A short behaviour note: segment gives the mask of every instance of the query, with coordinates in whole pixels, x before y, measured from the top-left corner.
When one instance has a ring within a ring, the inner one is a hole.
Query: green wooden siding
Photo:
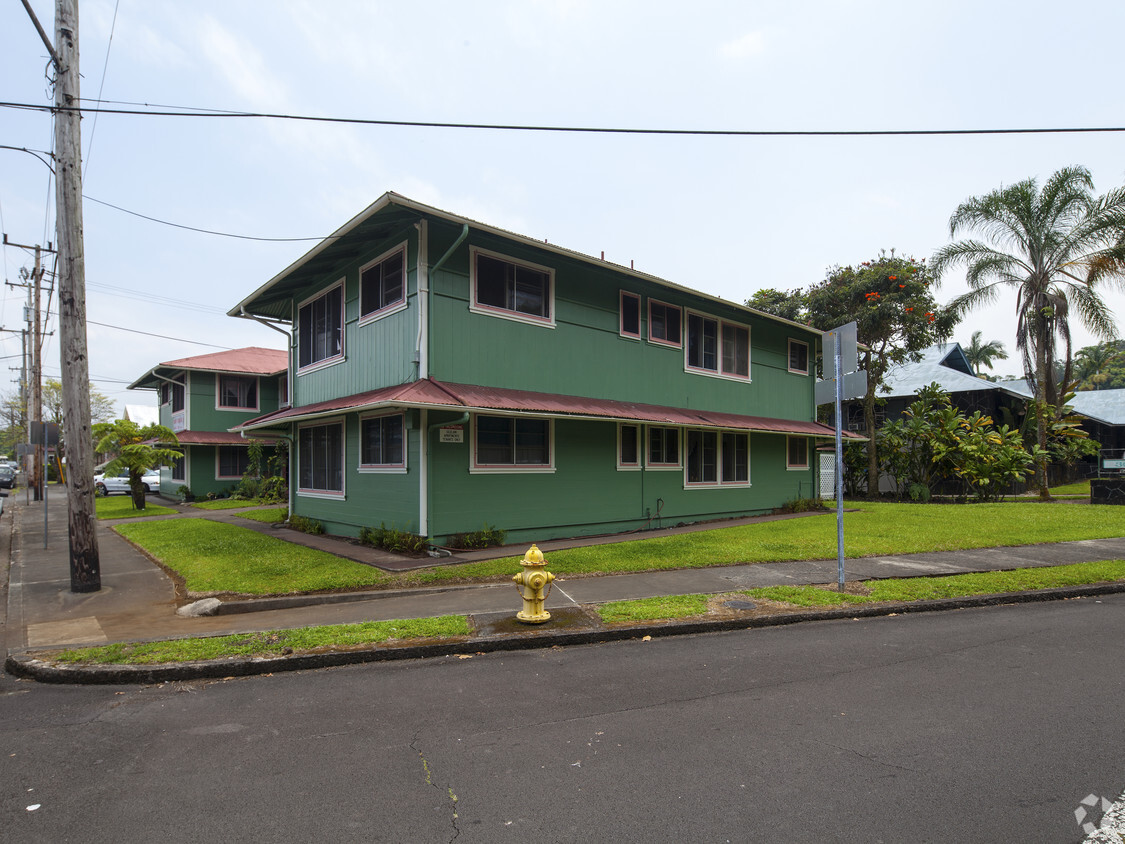
[[[813,468],[797,471],[786,469],[786,437],[782,435],[750,434],[750,485],[685,489],[683,470],[617,470],[617,423],[558,419],[554,425],[554,473],[470,473],[472,427],[466,423],[463,443],[441,443],[435,430],[425,434],[429,439],[429,535],[440,541],[453,534],[479,530],[486,524],[508,530],[510,540],[518,542],[628,530],[768,512],[790,499],[815,496]],[[418,532],[420,421],[415,411],[408,429],[408,471],[405,475],[363,474],[358,471],[359,424],[357,415],[346,417],[345,498],[337,501],[296,495],[293,512],[321,520],[329,532],[356,537],[361,527],[390,526]],[[426,427],[456,418],[456,414],[430,413]]]

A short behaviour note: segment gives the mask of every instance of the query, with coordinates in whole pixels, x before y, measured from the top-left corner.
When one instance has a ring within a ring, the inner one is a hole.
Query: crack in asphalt
[[[418,746],[419,737],[421,730],[416,730],[408,746],[417,753],[422,763],[423,770],[425,774],[425,783],[441,792],[443,788],[433,781],[433,772],[423,752]],[[451,825],[454,831],[452,836],[449,840],[449,844],[455,841],[460,835],[459,814],[457,810],[458,798],[451,787],[447,785],[445,790],[452,805]]]
[[[923,774],[928,772],[883,761],[874,756],[863,753],[853,748],[843,746],[822,740],[813,738],[815,739],[808,739],[812,742],[852,754],[860,758],[878,765],[888,768],[916,774]]]

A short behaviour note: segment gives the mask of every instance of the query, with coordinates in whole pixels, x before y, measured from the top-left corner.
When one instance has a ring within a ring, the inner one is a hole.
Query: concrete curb
[[[46,683],[104,685],[143,684],[256,675],[385,661],[605,643],[649,636],[658,637],[770,627],[806,622],[864,618],[1060,600],[1125,593],[1125,582],[1104,584],[874,606],[857,605],[831,610],[796,612],[759,617],[662,622],[570,632],[555,632],[545,629],[525,634],[470,638],[415,645],[387,645],[355,650],[263,658],[239,658],[149,666],[63,666],[36,658],[32,650],[8,655],[4,668],[14,676]]]

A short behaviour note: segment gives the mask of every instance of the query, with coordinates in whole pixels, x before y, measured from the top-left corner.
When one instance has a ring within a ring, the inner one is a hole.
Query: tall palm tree
[[[982,337],[983,332],[978,330],[973,332],[970,343],[964,350],[966,356],[976,375],[980,376],[982,366],[991,369],[994,360],[1005,360],[1009,357],[1002,342],[996,341],[983,342]]]
[[[1094,196],[1092,176],[1085,167],[1069,167],[1054,173],[1041,188],[1034,177],[964,201],[950,217],[950,237],[966,229],[980,232],[984,240],[967,239],[946,245],[935,254],[931,268],[935,279],[955,266],[965,266],[969,291],[953,300],[948,307],[961,315],[977,306],[994,302],[1005,287],[1016,290],[1017,346],[1039,409],[1037,437],[1041,452],[1037,473],[1041,499],[1050,498],[1046,475],[1046,405],[1060,407],[1060,388],[1071,380],[1072,358],[1070,319],[1072,310],[1089,330],[1109,340],[1116,334],[1112,315],[1096,288],[1103,282],[1125,287],[1125,189],[1118,188],[1100,198]],[[1061,381],[1055,374],[1057,359],[1063,363]]]
[[[1108,366],[1119,358],[1122,353],[1116,348],[1114,344],[1109,342],[1081,349],[1074,358],[1077,368],[1075,375],[1078,384],[1077,389],[1084,390],[1096,390],[1107,377],[1101,374]]]

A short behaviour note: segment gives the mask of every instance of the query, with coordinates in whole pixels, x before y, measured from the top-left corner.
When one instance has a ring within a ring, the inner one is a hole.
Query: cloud
[[[720,55],[725,59],[739,61],[758,57],[766,52],[767,42],[765,32],[761,30],[753,30],[733,40],[720,45],[719,50]]]

